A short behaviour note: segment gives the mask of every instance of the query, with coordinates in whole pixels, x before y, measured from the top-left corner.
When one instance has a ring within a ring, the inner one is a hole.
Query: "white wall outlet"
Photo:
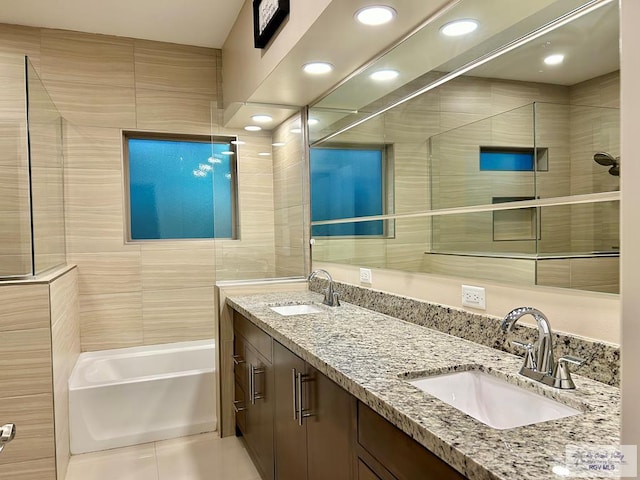
[[[482,310],[486,310],[485,288],[481,287],[462,285],[462,306],[465,306],[473,308]]]
[[[372,273],[371,269],[361,268],[360,269],[360,281],[361,283],[372,284]]]

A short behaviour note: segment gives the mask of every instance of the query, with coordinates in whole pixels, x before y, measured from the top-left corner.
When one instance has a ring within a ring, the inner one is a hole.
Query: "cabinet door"
[[[366,453],[372,457],[395,477],[402,480],[466,480],[466,478],[402,431],[364,404],[358,402],[358,443]]]
[[[276,476],[277,480],[304,480],[307,476],[307,441],[305,424],[300,425],[297,415],[298,398],[297,393],[297,373],[305,374],[305,362],[285,347],[274,341],[273,346],[273,362],[276,404],[275,411]],[[306,382],[302,387],[306,388]]]
[[[360,459],[358,461],[358,480],[383,480],[375,473]]]
[[[244,438],[256,465],[264,480],[274,480],[274,395],[273,372],[272,365],[263,358],[247,343],[245,349],[247,380],[248,387],[245,391],[245,425]]]
[[[353,446],[354,442],[356,401],[349,393],[311,366],[307,366],[307,384],[309,393],[303,400],[303,407],[311,415],[303,420],[307,427],[308,465],[308,480],[350,480],[353,476],[355,459],[353,452]]]

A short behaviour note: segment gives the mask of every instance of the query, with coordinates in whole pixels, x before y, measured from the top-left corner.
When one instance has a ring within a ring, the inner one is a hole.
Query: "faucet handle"
[[[520,342],[522,341],[512,340],[512,345],[522,348],[526,349],[525,358],[525,362],[522,368],[526,368],[536,370],[537,368],[536,362],[533,353],[534,345],[530,343]]]
[[[567,356],[563,356],[558,359],[558,363],[563,362],[569,363],[578,366],[578,367],[584,365],[586,362],[586,360],[577,357]]]
[[[553,386],[562,389],[576,389],[575,385],[572,379],[568,364],[579,366],[584,365],[585,360],[580,358],[569,356],[563,356],[558,359],[553,374]]]
[[[333,306],[340,306],[339,293],[340,292],[334,291],[333,294]]]

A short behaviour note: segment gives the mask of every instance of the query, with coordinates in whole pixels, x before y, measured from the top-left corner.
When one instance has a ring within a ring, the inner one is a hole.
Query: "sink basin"
[[[313,304],[299,304],[297,305],[290,305],[270,307],[273,311],[279,314],[285,316],[299,315],[308,314],[321,313],[325,311],[325,310],[318,306]]]
[[[503,430],[562,418],[580,414],[581,411],[551,399],[517,386],[490,374],[476,370],[469,370],[409,380],[409,383],[493,428]]]

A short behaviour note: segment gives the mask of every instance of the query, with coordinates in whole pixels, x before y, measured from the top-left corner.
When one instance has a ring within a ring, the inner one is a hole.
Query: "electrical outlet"
[[[361,283],[372,284],[372,273],[371,269],[360,268],[360,281]]]
[[[473,308],[482,310],[486,310],[485,288],[465,285],[462,285],[462,306],[472,307]]]

